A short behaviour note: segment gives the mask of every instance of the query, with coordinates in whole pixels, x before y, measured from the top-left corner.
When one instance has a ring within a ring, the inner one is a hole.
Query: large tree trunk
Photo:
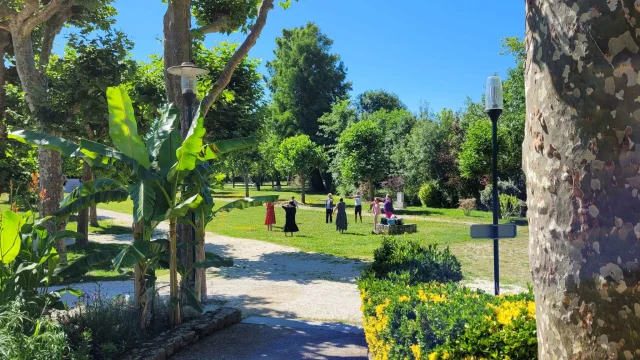
[[[206,268],[200,268],[195,270],[195,279],[194,290],[197,299],[201,301],[205,300],[207,296],[206,291]],[[196,262],[203,262],[206,260],[205,253],[205,238],[198,237],[197,241],[196,252]],[[199,221],[197,226],[202,226]]]
[[[77,218],[77,232],[83,235],[83,239],[76,239],[75,245],[82,248],[88,246],[89,220],[89,208],[85,208],[78,213]],[[91,174],[90,167],[85,161],[83,164],[83,168],[82,183],[86,183],[86,182],[91,180]]]
[[[0,142],[6,141],[6,134],[5,113],[6,109],[5,96],[5,87],[4,89],[6,74],[6,70],[4,61],[0,61]],[[6,50],[10,43],[10,34],[4,30],[0,30],[0,59],[4,59],[6,52]],[[0,154],[0,158],[6,155],[3,153]],[[2,185],[0,185],[0,194],[2,191]]]
[[[523,146],[523,166],[526,173],[530,239],[529,254],[536,300],[539,359],[636,359],[640,340],[640,301],[638,295],[639,267],[640,203],[637,192],[640,187],[640,149],[634,145],[640,141],[640,88],[638,80],[640,65],[639,10],[631,0],[590,0],[562,1],[539,0],[527,2],[527,58],[525,71],[527,110],[526,136]]]
[[[97,215],[97,208],[95,204],[90,206],[88,211],[89,217],[89,222],[90,226],[97,227],[99,226]],[[83,167],[83,176],[86,177],[87,181],[94,180],[94,175],[91,167],[87,167]],[[94,140],[95,136],[93,131],[89,124],[86,125],[87,135],[88,140]],[[86,176],[85,174],[86,171]]]
[[[94,205],[89,208],[89,222],[91,226],[97,227],[99,226],[97,214],[97,209],[96,205]]]

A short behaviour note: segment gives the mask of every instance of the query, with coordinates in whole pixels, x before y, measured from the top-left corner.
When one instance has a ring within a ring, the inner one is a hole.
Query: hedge
[[[413,359],[537,359],[537,344],[535,318],[535,308],[532,292],[516,295],[495,296],[461,286],[453,281],[442,282],[434,281],[427,283],[417,282],[415,278],[427,278],[413,268],[409,272],[402,272],[396,267],[385,276],[368,268],[358,282],[361,295],[364,329],[370,352],[376,360]],[[384,245],[388,250],[390,241],[396,249],[414,247],[415,243],[387,239]],[[452,261],[446,250],[431,258]],[[378,257],[371,268],[389,268],[388,264],[376,264]],[[436,248],[423,247],[421,253],[432,253]],[[394,253],[384,258],[393,258],[398,263],[398,254]],[[432,264],[424,268],[434,268]]]

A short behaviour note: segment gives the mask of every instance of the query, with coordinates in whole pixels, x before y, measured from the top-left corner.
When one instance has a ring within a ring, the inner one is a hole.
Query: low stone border
[[[165,360],[182,349],[206,337],[216,331],[237,323],[241,321],[241,313],[238,309],[225,307],[216,310],[206,312],[197,318],[184,323],[172,330],[161,333],[153,340],[143,343],[138,347],[130,351],[128,356],[124,357],[124,360]]]

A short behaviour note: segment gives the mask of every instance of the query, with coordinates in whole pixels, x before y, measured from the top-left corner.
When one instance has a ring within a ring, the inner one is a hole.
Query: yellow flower
[[[398,302],[406,302],[411,300],[412,299],[408,296],[402,295],[404,296],[400,296],[398,300],[400,301]]]
[[[420,360],[421,358],[421,350],[420,345],[414,344],[415,345],[411,345],[410,348],[414,356],[415,360]]]
[[[433,352],[428,355],[428,360],[437,360],[438,358],[438,354],[437,352]]]
[[[531,318],[535,318],[536,313],[535,304],[534,302],[530,301],[529,301],[527,305],[528,317]]]
[[[450,358],[450,356],[448,352],[446,350],[443,354],[442,359],[446,359],[445,360]]]
[[[425,293],[421,288],[418,292],[418,296],[421,301],[426,302],[428,301],[428,299]]]

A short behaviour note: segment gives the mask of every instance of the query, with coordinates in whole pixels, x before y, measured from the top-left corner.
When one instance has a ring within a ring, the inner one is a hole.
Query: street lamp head
[[[503,93],[502,82],[499,76],[490,76],[487,80],[485,100],[485,110],[488,112],[503,109]]]
[[[182,94],[197,94],[197,76],[208,74],[208,70],[198,67],[194,64],[190,62],[185,62],[178,66],[173,66],[168,68],[167,71],[169,74],[176,75],[181,77],[181,86]]]

